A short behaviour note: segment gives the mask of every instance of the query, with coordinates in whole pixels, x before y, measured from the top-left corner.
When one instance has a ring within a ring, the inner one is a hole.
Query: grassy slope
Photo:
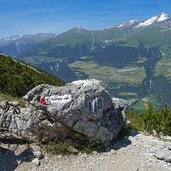
[[[25,95],[28,91],[34,87],[39,84],[45,83],[55,85],[61,86],[65,83],[61,80],[43,71],[37,69],[29,65],[19,61],[17,61],[14,59],[10,57],[5,56],[1,54],[0,55],[0,92],[4,93],[8,93],[14,96],[21,96]]]
[[[145,77],[145,73],[143,68],[142,67],[130,68],[117,69],[112,67],[104,66],[99,66],[98,64],[91,62],[87,62],[77,61],[69,65],[73,68],[73,69],[82,71],[87,74],[90,78],[98,78],[107,82],[112,80],[113,82],[124,83],[129,83],[136,86],[137,85],[141,84],[143,80]]]

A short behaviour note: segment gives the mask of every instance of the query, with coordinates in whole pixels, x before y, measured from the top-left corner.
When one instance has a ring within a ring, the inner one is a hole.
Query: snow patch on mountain
[[[136,26],[135,25],[136,28],[145,27],[153,24],[156,23],[162,22],[167,20],[171,18],[167,15],[169,14],[167,14],[163,12],[163,14],[162,12],[160,16],[154,16],[151,18],[145,21],[140,23]]]
[[[163,12],[159,17],[157,21],[160,22],[170,19],[169,15]]]
[[[104,30],[107,29],[109,30],[114,28],[117,29],[121,29],[125,27],[129,27],[134,26],[140,23],[138,20],[129,20],[129,21],[121,23],[122,24],[115,25],[117,24],[107,27],[105,27]]]
[[[156,22],[158,17],[156,16],[153,17],[145,21],[140,23],[140,24],[136,26],[136,28],[148,26]]]
[[[129,20],[129,21],[122,23],[117,26],[119,28],[132,26],[140,22],[137,20]]]
[[[21,38],[23,36],[21,35],[12,35],[14,36],[7,37],[1,40],[8,41],[13,41]]]
[[[163,12],[158,16],[154,16],[149,19],[145,20],[146,21],[131,20],[122,23],[117,25],[118,24],[113,25],[109,27],[104,28],[106,29],[120,29],[132,27],[133,28],[138,28],[145,27],[149,26],[153,24],[162,22],[167,21],[170,19],[171,19],[169,15]]]

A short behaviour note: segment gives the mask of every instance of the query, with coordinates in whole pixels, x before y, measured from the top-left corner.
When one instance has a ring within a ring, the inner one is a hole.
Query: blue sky
[[[60,33],[65,31],[73,27],[78,26],[90,29],[99,29],[131,19],[143,20],[155,15],[159,15],[163,11],[171,15],[171,4],[170,0],[0,0],[0,38],[4,37],[17,34],[32,34],[40,32],[51,32]]]

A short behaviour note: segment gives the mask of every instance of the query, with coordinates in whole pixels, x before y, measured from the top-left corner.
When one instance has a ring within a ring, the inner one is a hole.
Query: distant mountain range
[[[139,99],[136,105],[137,109],[141,109],[145,102],[151,100],[157,105],[162,103],[167,102],[171,105],[171,88],[170,90],[171,82],[171,17],[164,13],[158,15],[144,21],[131,20],[120,24],[111,26],[100,30],[89,30],[76,27],[59,35],[43,41],[23,51],[16,56],[18,58],[58,76],[66,81],[71,81],[76,79],[95,78],[103,80],[105,82],[110,93],[121,98],[134,98]]]
[[[57,35],[50,33],[47,34],[43,33],[38,33],[40,34],[30,35],[31,34],[20,36],[22,35],[16,35],[2,39],[0,39],[0,51],[2,51],[2,52],[12,56],[16,56],[20,53],[27,49],[32,47],[38,43],[39,43],[45,40],[55,37]]]

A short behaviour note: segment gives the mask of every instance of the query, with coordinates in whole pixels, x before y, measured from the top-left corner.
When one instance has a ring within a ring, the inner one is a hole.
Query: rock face
[[[23,98],[31,104],[29,109],[27,108],[20,112],[24,113],[23,114],[12,116],[10,122],[8,120],[8,129],[14,134],[30,141],[37,141],[35,140],[44,141],[48,141],[54,139],[66,138],[84,140],[93,140],[108,144],[114,139],[115,139],[125,123],[123,115],[118,105],[118,108],[114,105],[110,96],[106,91],[103,85],[103,83],[97,80],[80,80],[69,83],[62,87],[57,87],[43,84],[36,87],[27,93]],[[7,115],[10,111],[6,113]]]
[[[166,143],[165,147],[166,146],[164,149],[160,149],[156,151],[155,155],[154,155],[157,159],[162,160],[166,162],[170,162],[171,164],[171,143]]]
[[[112,100],[115,106],[115,108],[120,108],[121,110],[121,111],[129,106],[129,102],[126,100],[121,99],[117,98],[112,98]]]

